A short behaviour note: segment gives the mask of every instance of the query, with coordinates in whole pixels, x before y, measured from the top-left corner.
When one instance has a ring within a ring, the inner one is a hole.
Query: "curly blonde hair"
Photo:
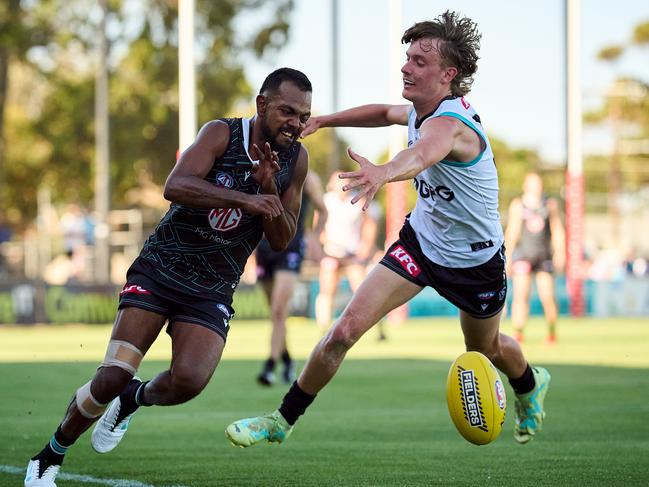
[[[425,21],[416,23],[404,32],[401,42],[407,44],[423,38],[440,39],[439,47],[440,55],[445,66],[457,68],[458,73],[451,83],[451,89],[454,96],[463,96],[469,93],[473,80],[473,76],[477,70],[478,52],[480,48],[481,35],[477,29],[477,23],[466,17],[461,17],[455,12],[447,11],[432,21]]]

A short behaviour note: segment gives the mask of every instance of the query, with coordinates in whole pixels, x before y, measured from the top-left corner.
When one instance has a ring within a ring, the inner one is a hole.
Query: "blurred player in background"
[[[331,323],[334,306],[334,301],[339,282],[343,275],[347,278],[352,291],[356,291],[365,277],[367,267],[375,252],[380,209],[378,204],[373,202],[368,211],[364,211],[358,206],[352,206],[350,203],[353,196],[343,191],[344,181],[339,177],[342,172],[336,171],[330,177],[327,187],[328,191],[323,198],[330,217],[322,237],[324,256],[320,262],[319,283],[319,293],[316,299],[315,312],[317,325],[323,332],[327,330]],[[382,328],[380,328],[380,337],[385,338]]]
[[[163,195],[172,202],[170,209],[145,243],[142,251],[127,273],[127,282],[120,294],[119,309],[104,359],[92,379],[76,391],[63,420],[46,446],[30,460],[24,482],[26,487],[55,487],[55,479],[68,448],[98,419],[91,438],[92,447],[99,453],[111,452],[122,439],[133,415],[140,406],[181,404],[198,395],[208,383],[221,357],[233,313],[232,298],[248,258],[264,234],[275,251],[285,248],[294,237],[308,164],[308,154],[297,140],[310,115],[312,89],[308,78],[299,71],[283,68],[272,72],[264,82],[256,99],[257,114],[250,119],[226,118],[212,121],[203,126],[193,144],[185,150],[167,179]],[[149,381],[141,381],[135,374],[143,357],[167,322],[172,342],[171,367]]]
[[[525,176],[522,195],[512,201],[509,208],[505,240],[507,252],[508,274],[512,275],[513,293],[511,316],[516,339],[522,343],[524,336],[524,330],[528,317],[532,276],[536,275],[536,284],[548,327],[547,343],[551,344],[556,342],[556,325],[558,313],[556,304],[553,271],[561,272],[565,264],[565,234],[556,199],[544,197],[542,179],[538,173],[530,173]]]
[[[530,368],[517,341],[499,332],[500,319],[506,296],[504,237],[498,213],[498,177],[492,151],[479,115],[464,97],[469,92],[477,66],[480,36],[475,22],[448,11],[434,21],[416,23],[403,34],[402,42],[408,45],[406,61],[401,70],[403,77],[403,95],[412,105],[367,105],[312,119],[302,135],[313,133],[320,127],[346,126],[373,127],[399,124],[408,126],[408,147],[384,165],[375,165],[350,149],[348,153],[359,165],[359,170],[341,174],[346,180],[345,189],[357,192],[351,203],[363,200],[363,209],[368,208],[376,193],[384,184],[413,178],[418,195],[416,206],[405,222],[398,239],[362,283],[341,316],[314,349],[305,367],[284,398],[278,410],[266,415],[236,421],[225,429],[232,444],[245,447],[264,441],[281,443],[288,437],[296,421],[335,375],[349,349],[384,315],[413,298],[426,286],[430,286],[460,309],[460,322],[467,350],[481,351],[508,377],[516,395],[514,440],[527,444],[540,430],[544,414],[543,403],[550,381],[550,374],[541,367]]]
[[[288,316],[290,302],[306,251],[308,256],[319,260],[322,252],[320,241],[322,232],[327,221],[328,212],[323,199],[322,182],[316,173],[308,171],[304,185],[302,201],[295,236],[284,251],[279,252],[273,251],[267,239],[262,239],[256,253],[257,267],[257,278],[261,282],[269,304],[272,324],[270,356],[265,362],[257,379],[260,384],[270,386],[275,383],[275,365],[281,359],[283,365],[282,378],[285,383],[290,384],[295,380],[295,367],[287,347],[287,337],[286,321]],[[306,239],[304,235],[304,223],[308,210],[309,202],[314,208],[313,228]]]

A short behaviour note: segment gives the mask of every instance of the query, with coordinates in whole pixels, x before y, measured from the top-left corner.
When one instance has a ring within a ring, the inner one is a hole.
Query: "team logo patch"
[[[504,300],[506,295],[507,289],[506,284],[499,292],[498,296],[498,300],[500,301]],[[505,279],[506,281],[506,276]]]
[[[298,268],[300,261],[300,254],[296,252],[289,252],[287,255],[287,267],[292,270],[294,270]]]
[[[138,285],[133,284],[129,284],[127,283],[119,294],[120,296],[131,293],[134,294],[142,294],[149,295],[152,293]]]
[[[464,97],[461,97],[460,99],[461,103],[465,109],[468,109],[470,106],[470,104],[466,101]]]
[[[242,219],[243,213],[240,208],[216,208],[211,210],[208,217],[210,226],[215,230],[227,231],[237,227]]]
[[[224,313],[227,318],[230,318],[230,313],[227,307],[223,304],[218,304],[217,307],[220,311]]]
[[[495,296],[496,292],[494,291],[489,291],[485,292],[482,292],[477,294],[477,297],[482,300],[487,300],[491,299]]]
[[[396,259],[400,264],[411,276],[416,277],[421,273],[421,270],[410,254],[400,245],[397,245],[393,251],[389,255]]]
[[[498,406],[501,410],[505,410],[506,404],[506,396],[505,392],[504,387],[500,379],[497,379],[494,384],[496,397],[497,398]]]
[[[223,187],[229,189],[233,187],[234,185],[234,181],[233,177],[229,174],[221,172],[216,174],[216,185],[220,187]]]

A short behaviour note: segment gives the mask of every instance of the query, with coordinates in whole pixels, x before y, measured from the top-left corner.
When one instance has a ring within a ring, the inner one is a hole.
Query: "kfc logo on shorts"
[[[134,294],[144,294],[149,295],[152,293],[151,292],[145,289],[140,286],[135,284],[131,285],[127,283],[119,294],[121,296],[125,294],[131,293]]]
[[[208,217],[210,226],[215,230],[226,231],[237,227],[241,221],[243,213],[241,209],[237,208],[216,208],[211,210]]]
[[[415,262],[411,256],[401,245],[397,245],[393,251],[389,255],[395,258],[400,264],[411,276],[416,277],[420,274],[421,270]]]
[[[233,187],[234,185],[234,180],[231,175],[226,173],[221,172],[216,175],[216,185],[219,187],[223,187],[229,189]]]

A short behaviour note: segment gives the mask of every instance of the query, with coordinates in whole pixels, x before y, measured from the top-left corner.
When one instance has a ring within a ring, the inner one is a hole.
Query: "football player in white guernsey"
[[[286,395],[279,409],[269,415],[236,421],[225,432],[235,445],[248,446],[262,441],[282,442],[318,392],[333,378],[348,351],[368,329],[390,311],[407,302],[429,285],[459,308],[461,326],[467,350],[483,352],[508,378],[516,394],[515,441],[526,444],[540,430],[544,414],[543,403],[550,381],[550,374],[543,368],[529,366],[516,340],[498,331],[506,294],[506,283],[503,235],[498,212],[498,181],[493,155],[479,116],[464,97],[469,92],[477,66],[480,35],[474,22],[453,12],[446,12],[433,21],[417,22],[403,34],[402,42],[408,45],[406,61],[401,70],[403,77],[403,96],[411,105],[366,105],[311,119],[302,135],[307,136],[322,127],[375,127],[396,124],[409,125],[409,146],[384,165],[377,166],[350,149],[347,153],[360,165],[358,170],[341,174],[346,181],[345,189],[357,192],[351,203],[361,202],[366,210],[380,188],[390,182],[412,179],[419,195],[416,206],[404,224],[398,239],[364,281],[340,317],[314,349],[302,373]]]

